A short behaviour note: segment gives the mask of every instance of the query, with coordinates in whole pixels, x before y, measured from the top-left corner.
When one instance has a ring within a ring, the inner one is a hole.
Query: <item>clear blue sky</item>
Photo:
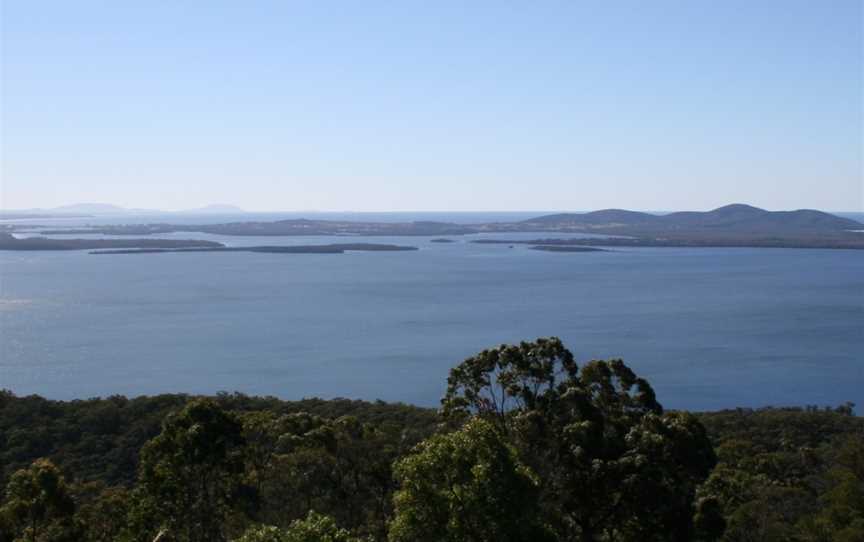
[[[2,178],[0,208],[47,207],[81,201],[170,209],[229,202],[251,210],[588,210],[615,206],[638,209],[706,209],[732,202],[746,202],[772,209],[810,207],[831,210],[864,210],[861,0],[520,1],[351,2],[2,0]]]

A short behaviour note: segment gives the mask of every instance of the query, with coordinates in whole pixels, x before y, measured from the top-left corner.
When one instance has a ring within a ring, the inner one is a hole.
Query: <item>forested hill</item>
[[[527,227],[538,225],[548,228],[552,226],[563,228],[618,229],[643,232],[684,231],[695,233],[704,230],[732,233],[777,232],[799,233],[804,232],[842,232],[864,228],[864,223],[816,210],[805,209],[790,211],[769,211],[744,204],[732,204],[706,212],[684,211],[660,215],[616,209],[610,209],[584,213],[567,213],[542,216],[521,222]]]
[[[0,505],[0,541],[153,541],[216,542],[406,541],[750,541],[858,541],[864,538],[864,420],[854,415],[852,407],[739,409],[697,414],[664,411],[648,384],[617,359],[578,366],[557,338],[483,351],[452,369],[440,411],[380,402],[307,399],[298,402],[228,393],[210,397],[167,395],[129,399],[121,397],[64,402],[0,392],[0,482],[6,488]]]

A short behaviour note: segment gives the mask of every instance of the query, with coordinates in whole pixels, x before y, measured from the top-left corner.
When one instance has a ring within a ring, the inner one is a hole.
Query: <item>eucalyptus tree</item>
[[[527,542],[552,540],[551,533],[538,521],[539,513],[538,487],[536,476],[518,460],[515,450],[504,441],[500,432],[489,422],[478,418],[470,421],[459,431],[434,436],[419,445],[415,453],[404,458],[396,464],[395,474],[400,487],[394,498],[395,512],[389,531],[389,541],[394,542]]]
[[[60,471],[50,460],[40,459],[35,461],[27,468],[14,472],[6,486],[0,511],[0,541],[5,539],[26,542],[49,542],[74,541],[79,537],[73,522],[75,507],[66,483]]]
[[[142,449],[138,485],[136,489],[136,518],[139,535],[152,539],[160,530],[169,533],[171,539],[181,542],[218,542],[228,539],[229,518],[241,484],[244,464],[244,442],[241,425],[234,415],[224,410],[213,400],[201,399],[190,402],[180,412],[167,416],[160,434],[148,442]]]
[[[305,518],[295,520],[286,528],[281,528],[274,526],[264,525],[249,527],[242,537],[238,538],[235,542],[362,542],[359,538],[353,537],[349,531],[338,526],[333,518],[310,511]]]
[[[343,526],[361,533],[384,537],[394,486],[391,465],[398,452],[399,436],[384,426],[362,423],[356,417],[344,416],[330,420],[304,413],[297,413],[275,417],[262,423],[261,416],[245,416],[245,429],[250,442],[250,480],[258,489],[260,508],[256,518],[263,523],[284,527],[295,520],[302,519],[312,510],[331,516]]]
[[[707,476],[716,461],[705,430],[694,417],[683,413],[665,413],[650,385],[619,360],[592,361],[579,368],[572,353],[555,337],[485,350],[451,370],[446,394],[442,401],[442,415],[451,424],[457,425],[475,416],[494,424],[518,450],[521,459],[539,475],[541,506],[547,521],[562,540],[691,540],[694,536],[693,518],[696,486]]]

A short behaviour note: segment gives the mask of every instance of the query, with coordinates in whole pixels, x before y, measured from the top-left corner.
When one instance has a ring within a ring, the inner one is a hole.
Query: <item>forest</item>
[[[649,383],[620,360],[577,362],[557,337],[486,349],[451,369],[439,409],[343,399],[290,401],[225,392],[214,396],[165,395],[131,398],[121,396],[64,402],[0,391],[0,542],[169,542],[560,541],[767,541],[864,541],[864,423],[850,403],[829,407],[739,409],[702,413],[664,410]]]

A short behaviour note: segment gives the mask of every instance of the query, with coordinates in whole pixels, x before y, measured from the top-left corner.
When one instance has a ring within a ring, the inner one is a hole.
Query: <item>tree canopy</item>
[[[571,354],[556,337],[486,350],[452,369],[442,409],[445,416],[458,420],[474,415],[490,421],[507,433],[528,463],[540,476],[542,512],[562,540],[690,540],[696,487],[708,475],[716,460],[705,431],[694,417],[681,413],[664,414],[650,385],[619,360],[589,362],[580,370]]]
[[[395,509],[394,518],[390,526],[389,541],[394,542],[445,542],[523,542],[553,539],[538,519],[540,515],[536,475],[520,462],[515,451],[492,424],[476,417],[458,431],[434,436],[421,444],[415,452],[396,463],[395,474],[400,488],[394,495]]]
[[[128,399],[121,396],[65,402],[0,393],[0,542],[204,542],[514,541],[727,541],[853,542],[864,539],[864,420],[854,415],[853,406],[743,409],[698,414],[664,410],[649,383],[620,360],[597,360],[579,363],[557,338],[547,338],[484,350],[452,368],[440,410],[377,402],[310,399],[295,402],[231,393],[208,397],[169,395]]]

